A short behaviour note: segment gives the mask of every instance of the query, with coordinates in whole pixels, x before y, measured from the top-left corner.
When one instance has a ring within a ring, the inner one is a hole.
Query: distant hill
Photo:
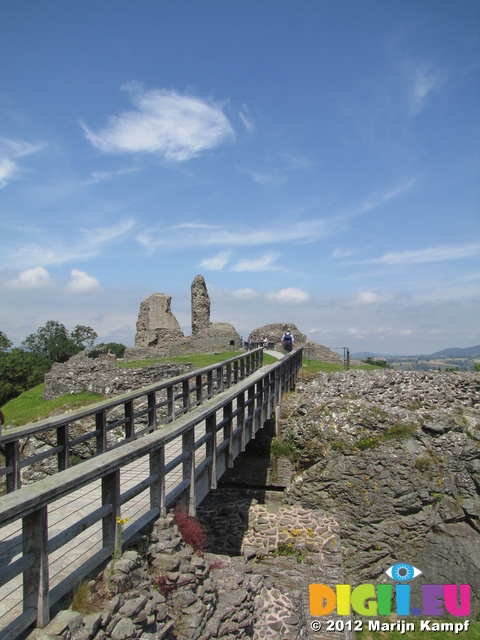
[[[480,357],[480,345],[467,348],[449,348],[432,354],[428,357],[439,357],[462,358],[469,358]]]
[[[423,354],[404,356],[398,356],[394,354],[381,354],[367,351],[361,352],[351,353],[349,357],[359,360],[369,358],[410,358],[414,359],[429,358],[480,358],[480,345],[476,345],[468,348],[449,348],[430,354]]]

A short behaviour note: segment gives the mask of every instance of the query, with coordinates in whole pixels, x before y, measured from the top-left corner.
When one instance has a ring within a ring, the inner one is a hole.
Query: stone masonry
[[[210,311],[211,305],[205,281],[202,275],[197,275],[194,279],[191,286],[191,314],[192,336],[199,334],[202,330],[207,329],[211,326],[210,317]]]
[[[171,296],[161,293],[155,293],[141,303],[137,323],[137,331],[135,339],[135,347],[155,347],[159,345],[163,345],[183,337],[184,335],[177,320],[171,311]]]

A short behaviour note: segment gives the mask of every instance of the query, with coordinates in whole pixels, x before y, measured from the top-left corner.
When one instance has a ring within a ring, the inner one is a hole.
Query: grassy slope
[[[31,422],[40,420],[53,414],[74,409],[103,400],[104,396],[93,394],[82,393],[71,395],[63,395],[53,400],[45,401],[42,396],[44,385],[40,384],[24,392],[4,405],[2,409],[4,413],[6,421],[6,425],[15,426],[20,426]]]

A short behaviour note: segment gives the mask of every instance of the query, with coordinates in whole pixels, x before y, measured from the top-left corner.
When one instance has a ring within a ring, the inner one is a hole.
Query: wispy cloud
[[[126,86],[136,110],[123,112],[116,116],[109,116],[107,125],[96,133],[85,124],[81,123],[87,139],[95,147],[106,153],[155,153],[170,161],[182,162],[195,157],[201,153],[234,139],[234,132],[227,118],[223,112],[224,105],[189,95],[182,95],[174,91],[160,90],[145,90],[136,83]]]
[[[113,171],[105,171],[103,172],[99,171],[93,172],[88,179],[84,183],[86,186],[93,185],[116,179],[123,176],[128,174],[137,172],[139,169],[136,167],[128,167]]]
[[[363,262],[368,264],[411,265],[415,264],[447,261],[468,258],[480,254],[480,243],[469,243],[461,245],[441,245],[415,250],[408,250],[396,252],[387,252],[381,257],[364,261]]]
[[[208,270],[222,270],[228,262],[231,254],[229,250],[218,254],[210,258],[203,259],[199,266]]]
[[[255,125],[252,120],[250,114],[248,107],[244,104],[240,113],[239,112],[239,116],[243,124],[249,133],[254,133],[256,128]]]
[[[377,304],[383,304],[393,299],[393,295],[388,293],[376,293],[368,291],[363,291],[354,296],[350,303],[354,306],[361,306]]]
[[[67,284],[67,291],[70,293],[80,294],[81,293],[88,293],[101,290],[102,288],[100,283],[97,278],[77,269],[72,269],[70,278]]]
[[[410,60],[406,66],[408,74],[410,78],[410,90],[409,101],[410,109],[413,114],[417,114],[423,111],[426,107],[429,99],[431,95],[439,90],[444,82],[444,73],[434,67],[434,65],[429,63],[414,63]]]
[[[293,305],[308,303],[311,299],[308,293],[298,288],[290,287],[274,292],[267,293],[265,297],[268,301],[282,304]]]
[[[44,146],[40,144],[33,144],[20,140],[4,138],[0,138],[0,188],[5,187],[11,179],[15,177],[20,172],[20,168],[16,159],[26,157],[36,153]]]
[[[242,288],[233,291],[231,295],[235,298],[243,300],[252,299],[258,298],[260,296],[259,292],[258,292],[251,288]]]
[[[281,172],[277,169],[273,169],[266,171],[259,171],[247,169],[245,171],[246,174],[251,176],[254,182],[264,187],[275,188],[279,187],[287,181],[287,176],[281,174]]]
[[[0,255],[0,259],[5,265],[14,264],[21,267],[29,267],[33,265],[57,265],[89,259],[99,254],[106,246],[120,240],[134,225],[134,220],[124,220],[115,225],[90,229],[84,228],[71,233],[67,242],[57,234],[40,229],[27,229],[24,234],[30,233],[36,237],[32,242],[25,241],[15,247],[12,243],[7,250]]]
[[[277,268],[274,263],[280,254],[271,252],[257,258],[251,259],[246,258],[242,259],[233,266],[232,270],[236,272],[256,272],[269,270]]]

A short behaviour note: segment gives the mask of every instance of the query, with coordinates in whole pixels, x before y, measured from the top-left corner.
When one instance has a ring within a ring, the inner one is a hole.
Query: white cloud
[[[391,264],[392,265],[404,264],[409,265],[413,264],[437,262],[461,259],[471,257],[480,253],[480,243],[468,243],[461,245],[442,245],[415,250],[408,250],[397,252],[386,252],[382,257],[365,261],[365,263]]]
[[[253,289],[251,288],[243,288],[232,291],[232,296],[235,298],[244,300],[258,298],[260,294]]]
[[[250,116],[250,114],[247,106],[243,105],[242,111],[238,114],[243,124],[249,133],[254,133],[256,128]]]
[[[272,169],[267,172],[261,172],[253,170],[246,170],[246,173],[251,176],[256,183],[262,186],[273,188],[279,187],[287,181],[287,177],[283,175],[276,169]]]
[[[137,172],[139,168],[133,167],[126,167],[120,169],[116,171],[108,171],[102,172],[98,171],[91,174],[89,178],[85,181],[85,185],[93,185],[116,179],[116,178],[132,173]]]
[[[147,91],[137,85],[131,85],[127,88],[137,110],[124,112],[117,116],[110,116],[107,124],[101,131],[94,132],[82,123],[86,137],[91,144],[102,151],[109,153],[156,153],[171,161],[184,161],[197,156],[202,152],[234,139],[234,132],[220,104],[187,95],[181,95],[174,91],[160,90]]]
[[[387,293],[378,294],[368,291],[364,291],[356,295],[353,299],[352,304],[356,306],[360,306],[384,303],[392,299],[392,295]]]
[[[200,267],[204,268],[208,270],[221,270],[228,263],[231,252],[230,251],[226,251],[218,254],[210,258],[204,259],[200,262]]]
[[[77,269],[72,269],[70,279],[67,284],[67,291],[71,293],[84,293],[98,291],[102,288],[97,278]]]
[[[8,183],[20,170],[15,158],[22,158],[33,154],[37,152],[41,149],[42,145],[38,144],[32,144],[24,141],[5,138],[0,138],[0,188],[5,187]]]
[[[277,267],[273,264],[280,254],[276,253],[268,253],[258,258],[252,259],[244,258],[231,268],[236,272],[255,272],[276,269]]]
[[[435,69],[429,64],[424,63],[413,66],[410,70],[411,78],[410,109],[413,114],[417,114],[425,109],[429,96],[440,88],[443,83],[443,74]]]
[[[293,305],[306,303],[310,301],[310,297],[308,293],[300,289],[291,287],[280,290],[277,292],[271,292],[266,294],[266,299],[271,302],[280,303],[291,304]]]
[[[80,260],[85,260],[95,256],[108,245],[122,238],[134,225],[134,220],[125,220],[111,226],[77,230],[70,235],[68,243],[53,233],[44,231],[40,229],[31,229],[27,231],[35,235],[36,241],[24,244],[19,247],[10,246],[0,257],[5,264],[14,264],[24,266],[28,266],[32,264],[57,265]]]
[[[55,284],[48,271],[43,267],[38,266],[21,272],[16,279],[9,281],[8,284],[11,288],[34,288],[36,289],[53,287]]]

